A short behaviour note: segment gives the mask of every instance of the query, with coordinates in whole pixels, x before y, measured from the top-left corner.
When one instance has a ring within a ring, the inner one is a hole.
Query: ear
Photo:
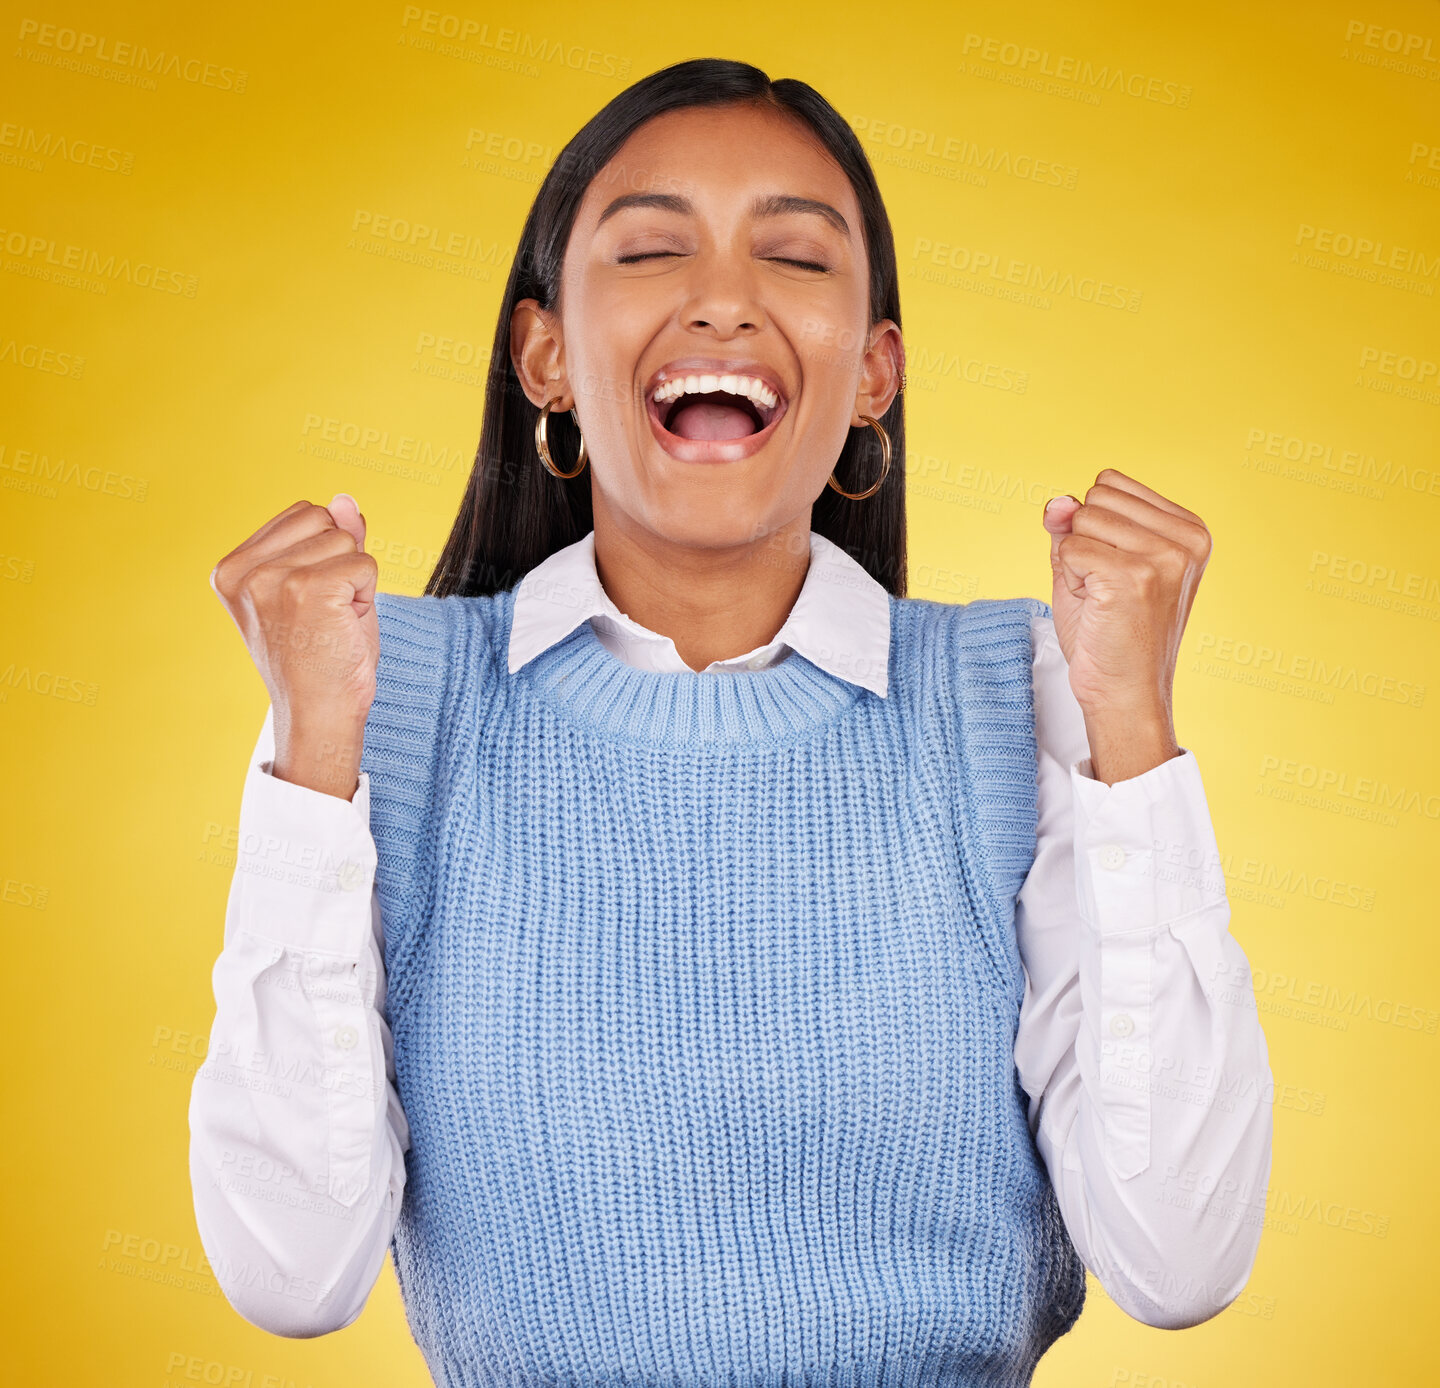
[[[882,417],[900,390],[905,364],[905,353],[903,339],[899,326],[889,319],[883,319],[872,326],[867,337],[867,346],[861,365],[861,375],[856,400],[856,415],[851,427],[859,427],[863,424],[858,415],[865,414],[877,419]]]
[[[528,399],[538,407],[552,399],[557,400],[556,409],[563,412],[573,403],[568,397],[568,383],[564,366],[564,351],[558,317],[540,306],[537,300],[530,298],[519,301],[512,312],[510,326],[510,349],[512,362]]]

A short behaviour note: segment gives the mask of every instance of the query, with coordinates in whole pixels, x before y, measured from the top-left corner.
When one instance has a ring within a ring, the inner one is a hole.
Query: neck
[[[782,627],[802,589],[809,564],[810,512],[806,512],[756,540],[730,544],[691,545],[671,539],[639,526],[602,504],[598,495],[594,507],[595,561],[600,584],[617,607],[634,621],[673,640],[680,657],[691,670],[702,671],[713,661],[728,659],[769,643]]]

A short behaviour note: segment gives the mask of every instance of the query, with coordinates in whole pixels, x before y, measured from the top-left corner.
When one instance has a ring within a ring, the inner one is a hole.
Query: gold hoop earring
[[[879,479],[867,490],[852,494],[844,491],[836,482],[833,470],[826,484],[848,499],[859,500],[867,498],[875,493],[883,483],[890,469],[892,454],[891,442],[888,433],[878,420],[870,416],[861,414],[862,421],[878,433],[880,438],[883,454],[882,470]]]
[[[542,408],[537,419],[535,435],[536,448],[543,464],[552,475],[562,479],[574,478],[583,470],[587,461],[587,453],[582,431],[579,454],[577,464],[573,471],[565,472],[557,468],[549,449],[547,438],[547,422],[550,411],[557,397],[546,402]]]

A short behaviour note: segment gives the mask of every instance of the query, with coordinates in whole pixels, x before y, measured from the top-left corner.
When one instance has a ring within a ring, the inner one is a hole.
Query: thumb
[[[366,529],[365,521],[359,510],[358,502],[349,493],[341,492],[335,495],[327,507],[336,525],[353,536],[359,549],[363,553]]]
[[[1082,503],[1072,495],[1064,494],[1051,498],[1042,512],[1042,523],[1051,537],[1050,555],[1053,570],[1059,561],[1059,545],[1062,538],[1071,532],[1071,522]]]

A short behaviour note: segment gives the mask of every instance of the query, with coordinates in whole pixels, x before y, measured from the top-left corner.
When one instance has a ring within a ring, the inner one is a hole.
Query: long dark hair
[[[478,452],[456,520],[424,593],[435,596],[492,594],[510,588],[546,557],[582,537],[594,526],[589,481],[566,482],[550,474],[535,452],[534,433],[539,410],[525,395],[510,356],[510,319],[518,301],[532,297],[548,310],[556,305],[565,250],[579,206],[592,180],[642,123],[678,108],[745,103],[771,106],[803,120],[848,176],[859,203],[869,268],[870,324],[886,317],[900,324],[899,289],[892,230],[870,163],[853,131],[823,96],[799,79],[772,80],[758,67],[730,60],[695,58],[651,73],[616,96],[571,139],[548,172],[527,215],[501,305],[488,366],[485,406]],[[905,452],[903,396],[898,393],[881,421],[892,441],[892,466],[882,486],[865,501],[849,501],[827,485],[812,506],[811,528],[840,546],[896,597],[906,593]],[[853,493],[873,484],[881,465],[880,443],[871,428],[852,429],[833,470],[838,484]],[[571,415],[551,412],[547,431],[552,453],[564,468],[573,465],[580,443]]]

